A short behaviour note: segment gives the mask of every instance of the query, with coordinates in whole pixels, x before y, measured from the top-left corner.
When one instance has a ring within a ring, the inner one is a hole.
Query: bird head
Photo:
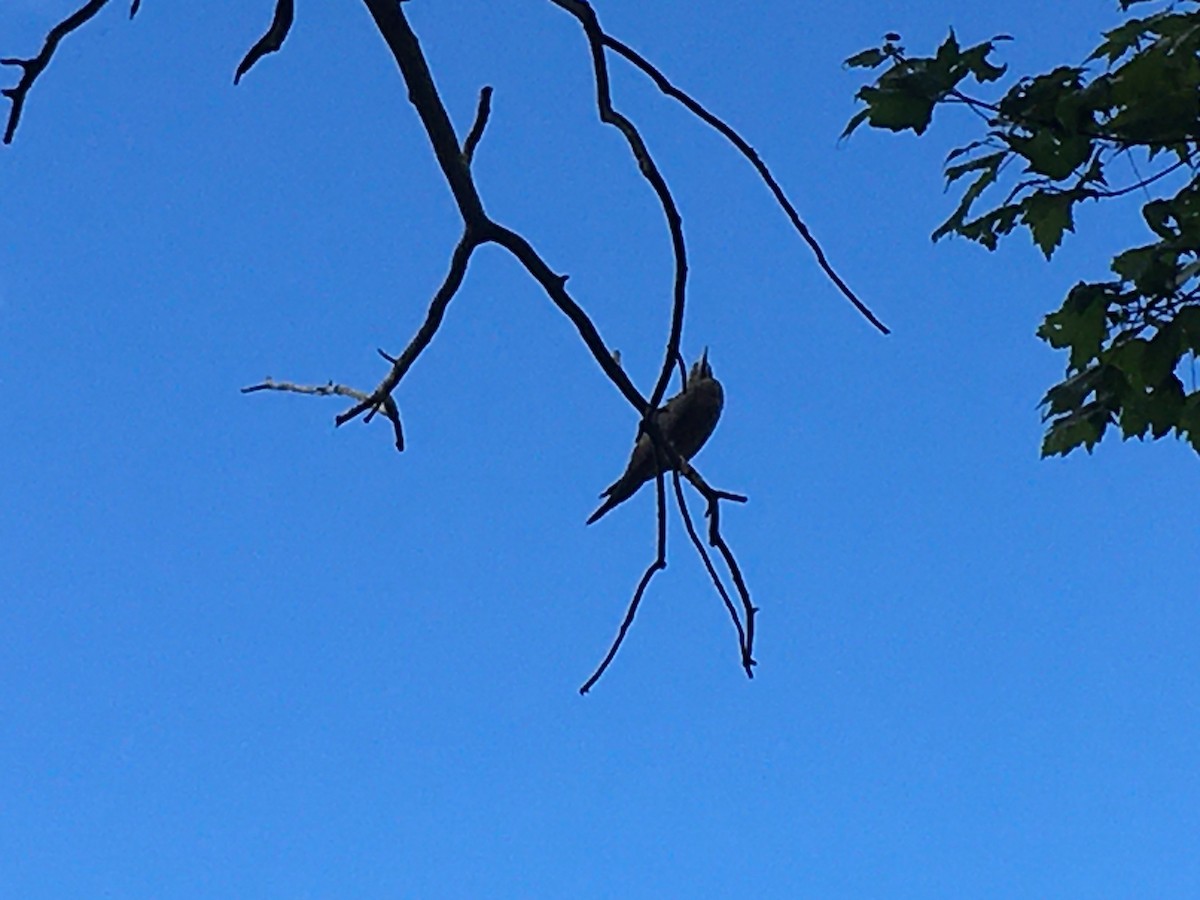
[[[707,347],[698,361],[693,364],[687,380],[689,386],[701,380],[713,378],[712,370],[707,359]]]

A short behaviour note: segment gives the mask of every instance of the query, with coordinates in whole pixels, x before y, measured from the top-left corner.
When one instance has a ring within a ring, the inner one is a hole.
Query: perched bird
[[[714,431],[723,407],[723,388],[714,377],[708,362],[706,349],[701,358],[692,366],[683,391],[668,400],[655,414],[659,430],[684,460],[690,460],[703,446]],[[635,494],[641,486],[656,476],[655,451],[649,434],[643,432],[638,439],[624,473],[600,495],[605,500],[586,522],[592,524],[613,508]],[[662,460],[663,472],[674,468],[668,460]]]

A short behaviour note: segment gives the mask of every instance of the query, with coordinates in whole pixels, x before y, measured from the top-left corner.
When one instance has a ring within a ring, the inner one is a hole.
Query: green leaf
[[[844,61],[844,65],[850,68],[876,68],[886,60],[888,56],[881,48],[872,48],[863,51],[848,58]]]
[[[1180,360],[1183,350],[1183,331],[1177,320],[1162,326],[1156,335],[1149,341],[1143,359],[1142,373],[1146,385],[1156,386],[1166,381],[1172,375]]]
[[[990,250],[995,250],[1000,236],[1010,233],[1014,226],[1021,209],[1020,204],[1008,204],[984,214],[974,220],[964,223],[953,230],[965,237],[978,242]]]
[[[1133,19],[1105,33],[1105,40],[1087,57],[1088,61],[1093,61],[1105,57],[1110,64],[1123,55],[1141,39],[1146,33],[1148,19]]]
[[[1089,405],[1075,414],[1057,419],[1049,424],[1042,445],[1042,456],[1065,455],[1082,445],[1090,454],[1095,444],[1099,442],[1112,418],[1112,413],[1097,402]]]
[[[1070,364],[1073,369],[1080,370],[1089,362],[1098,357],[1107,331],[1106,315],[1109,301],[1107,286],[1103,284],[1078,283],[1069,293],[1061,308],[1047,316],[1037,334],[1053,347],[1070,349]]]
[[[1077,410],[1083,406],[1087,399],[1096,389],[1103,375],[1103,369],[1099,366],[1091,366],[1068,377],[1061,383],[1049,389],[1039,405],[1046,407],[1043,418],[1048,419]]]
[[[1007,151],[998,151],[977,158],[968,162],[952,166],[947,166],[945,170],[945,176],[948,185],[952,183],[968,172],[984,169],[990,169],[994,174],[1000,163],[1007,155]]]
[[[1167,380],[1151,391],[1147,399],[1146,409],[1152,434],[1155,439],[1161,438],[1178,426],[1181,416],[1184,411],[1185,398],[1182,383],[1172,374]]]
[[[1191,305],[1184,308],[1177,313],[1174,322],[1181,332],[1183,346],[1194,355],[1200,355],[1200,306]]]
[[[1145,384],[1144,369],[1144,357],[1150,342],[1144,338],[1135,337],[1123,341],[1109,350],[1106,355],[1107,362],[1121,371],[1136,384]]]
[[[1057,133],[1049,127],[1038,127],[1030,138],[1007,134],[1006,141],[1013,150],[1028,161],[1027,170],[1054,180],[1066,179],[1074,170],[1088,161],[1092,154],[1093,142],[1088,135]]]
[[[982,173],[965,191],[956,210],[932,233],[932,240],[936,242],[948,234],[956,232],[969,237],[974,236],[963,231],[965,219],[975,201],[988,186],[995,182],[1000,164],[1007,153],[1000,151],[957,166],[949,166],[946,170],[947,183],[951,183],[967,172],[982,169]]]
[[[911,84],[902,82],[890,87],[865,87],[859,91],[859,98],[868,104],[867,117],[872,126],[894,131],[910,129],[919,135],[925,131],[931,121],[935,100],[912,89]]]
[[[1040,190],[1022,200],[1022,220],[1030,229],[1034,240],[1046,258],[1050,259],[1053,253],[1061,243],[1064,232],[1074,230],[1072,207],[1079,198],[1078,192],[1052,192]]]
[[[974,46],[962,52],[961,57],[961,62],[980,84],[998,80],[1006,71],[1008,66],[992,64],[987,58],[994,49],[994,41],[989,41]]]

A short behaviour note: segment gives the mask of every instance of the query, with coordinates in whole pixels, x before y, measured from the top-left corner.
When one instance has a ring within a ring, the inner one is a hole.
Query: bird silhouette
[[[724,400],[722,385],[713,377],[706,351],[691,368],[682,391],[671,398],[654,413],[660,433],[684,460],[689,460],[701,449],[713,432],[721,414]],[[649,434],[643,432],[638,438],[624,473],[600,495],[605,500],[588,519],[586,524],[592,524],[616,506],[633,496],[641,486],[656,475],[655,450]],[[665,472],[675,467],[665,458],[660,465]]]

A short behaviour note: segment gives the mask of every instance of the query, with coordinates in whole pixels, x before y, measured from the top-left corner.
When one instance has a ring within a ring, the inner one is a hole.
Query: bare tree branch
[[[645,413],[648,404],[615,361],[588,317],[565,289],[566,276],[556,275],[526,241],[516,233],[497,224],[486,215],[468,164],[462,152],[417,40],[400,5],[391,0],[363,0],[395,59],[409,90],[409,98],[421,119],[468,231],[480,242],[495,242],[512,252],[557,305],[576,326],[592,354],[604,372],[641,415]]]
[[[468,228],[478,227],[488,222],[482,203],[447,112],[438,93],[419,43],[404,14],[402,5],[394,0],[363,0],[378,29],[390,49],[408,89],[408,95],[430,139],[435,155]]]
[[[362,391],[330,381],[323,385],[301,385],[290,382],[280,382],[268,377],[263,382],[242,388],[241,393],[246,394],[264,391],[288,392],[319,396],[344,396],[366,402],[371,396]],[[385,417],[392,423],[395,439],[395,446],[401,453],[405,447],[403,429],[397,404],[391,396],[385,396],[380,404]]]
[[[272,21],[266,32],[262,36],[251,48],[239,64],[235,73],[234,84],[238,84],[243,76],[262,58],[267,54],[278,51],[282,46],[294,21],[294,0],[277,0]]]
[[[528,241],[518,233],[494,223],[490,239],[512,253],[557,306],[575,326],[584,342],[605,373],[637,411],[644,416],[653,409],[633,384],[605,344],[588,315],[564,288],[568,276],[555,274]]]
[[[392,393],[412,365],[432,340],[441,324],[447,307],[463,281],[471,255],[478,246],[479,241],[466,232],[460,240],[453,253],[449,270],[444,281],[432,299],[423,323],[401,355],[393,361],[391,369],[372,393],[359,397],[359,402],[335,419],[336,425],[340,426],[366,412],[372,415],[392,397]]]
[[[107,4],[108,0],[90,0],[83,6],[50,29],[40,52],[32,58],[0,58],[0,65],[15,66],[22,69],[22,75],[15,87],[0,90],[0,94],[9,99],[12,103],[2,143],[11,144],[16,129],[19,122],[27,95],[36,80],[48,65],[63,38],[79,28],[93,17]]]

